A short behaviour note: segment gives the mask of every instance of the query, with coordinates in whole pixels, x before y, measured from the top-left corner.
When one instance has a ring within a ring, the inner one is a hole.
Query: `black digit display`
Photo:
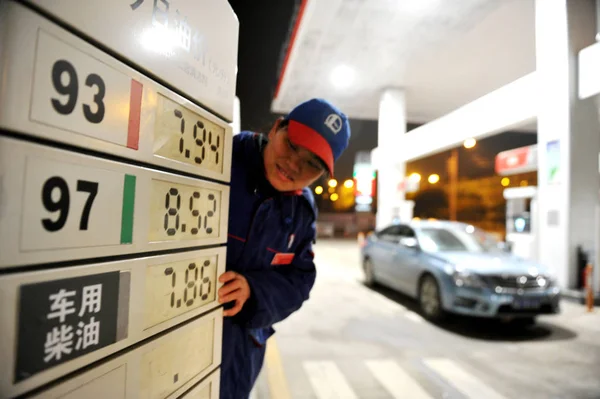
[[[185,274],[184,299],[184,301],[188,307],[192,305],[197,295],[197,288],[196,283],[198,276],[198,272],[195,263],[190,263],[187,268]],[[194,280],[191,280],[192,276],[195,277]],[[193,288],[193,293],[191,291]]]
[[[61,230],[66,224],[70,208],[70,194],[67,182],[59,176],[55,176],[48,179],[44,184],[42,191],[42,202],[47,211],[52,213],[57,212],[61,212],[56,220],[48,218],[42,219],[42,224],[47,231],[54,232]],[[85,192],[89,194],[83,209],[78,230],[88,230],[89,219],[93,204],[99,188],[100,183],[82,180],[77,181],[76,191],[81,192]],[[53,192],[58,189],[58,197],[56,201],[53,198]]]
[[[83,106],[84,116],[89,122],[97,124],[103,120],[105,113],[105,106],[103,102],[105,94],[105,84],[101,77],[94,73],[87,76],[85,84],[89,87],[96,86],[98,90],[93,99],[94,103],[96,106],[96,112],[92,112],[91,107],[85,103]]]
[[[197,121],[195,125],[194,124],[193,134],[193,138],[195,142],[196,146],[197,146],[203,149],[204,147],[204,140],[200,138],[198,133],[200,130],[204,130],[204,125],[201,121]],[[202,163],[204,159],[203,155],[201,156],[197,156],[193,159],[197,164],[201,164]]]
[[[52,81],[54,88],[58,93],[67,97],[65,104],[59,99],[55,98],[51,98],[51,103],[56,112],[63,115],[69,115],[74,111],[78,98],[78,91],[79,87],[78,76],[75,67],[69,62],[65,60],[58,60],[53,64],[52,71]],[[84,103],[82,107],[85,118],[91,123],[97,124],[103,121],[105,114],[105,105],[103,101],[106,93],[106,88],[104,80],[97,74],[93,73],[86,76],[85,85],[88,87],[96,87],[97,90],[93,97],[93,102],[96,111],[92,111],[92,107]],[[63,84],[63,77],[67,77],[66,82]]]
[[[76,71],[72,64],[65,60],[59,60],[54,63],[52,70],[52,80],[55,90],[60,94],[68,96],[66,103],[63,104],[59,99],[54,98],[50,99],[54,109],[60,114],[67,115],[72,113],[76,105],[78,94],[78,83]],[[63,84],[63,75],[68,77],[66,84]]]
[[[197,218],[198,222],[197,227],[192,228],[191,230],[191,234],[194,235],[198,234],[200,226],[202,216],[201,216],[199,211],[195,208],[195,200],[200,198],[200,193],[196,191],[195,191],[191,197],[190,198],[189,202],[189,206],[192,216]]]
[[[90,194],[87,199],[83,210],[79,229],[82,230],[87,230],[88,228],[89,217],[93,203],[98,191],[98,183],[94,182],[79,180],[77,183],[77,192],[86,192]]]
[[[167,209],[164,218],[164,228],[169,236],[174,236],[179,229],[180,221],[179,212],[181,204],[181,196],[176,188],[171,188],[167,193],[165,199],[165,209]],[[173,216],[175,219],[175,227],[170,227],[170,221]],[[172,200],[174,201],[176,206],[172,208]]]
[[[184,140],[185,132],[185,119],[182,112],[180,110],[176,109],[174,111],[174,116],[179,119],[181,119],[180,126],[180,130],[181,136],[179,142],[179,150],[180,154],[184,154],[185,158],[190,158],[190,150],[185,147],[185,138]]]
[[[177,286],[176,272],[173,267],[168,267],[164,269],[164,275],[169,279],[171,293],[168,298],[171,308],[181,308],[184,303],[187,308],[193,306],[197,298],[202,301],[206,301],[211,293],[212,287],[208,270],[211,265],[211,260],[206,260],[200,264],[194,262],[188,263],[184,270],[179,269],[180,275],[184,273],[184,277],[183,286]]]
[[[201,277],[200,288],[200,293],[199,293],[202,300],[206,300],[211,291],[211,284],[210,279],[207,274],[205,277],[205,271],[210,265],[211,264],[209,260],[205,260],[203,264],[201,270],[201,274],[200,279]]]
[[[70,196],[68,186],[66,182],[62,177],[54,176],[47,180],[44,185],[42,191],[42,201],[45,208],[51,213],[60,212],[57,219],[55,221],[49,218],[42,219],[42,224],[47,231],[54,232],[63,228],[66,223],[68,217],[70,204]],[[52,197],[53,190],[58,190],[59,196],[55,202]]]
[[[206,233],[210,234],[213,232],[213,228],[208,226],[208,218],[212,218],[216,214],[217,206],[217,202],[216,198],[214,194],[209,194],[208,197],[209,202],[212,202],[212,208],[209,203],[209,205],[207,214],[204,219],[204,226]]]
[[[212,131],[209,136],[209,140],[210,150],[214,153],[215,159],[215,164],[219,165],[219,153],[218,151],[220,147],[220,136],[216,135],[216,139],[214,145],[212,142]]]

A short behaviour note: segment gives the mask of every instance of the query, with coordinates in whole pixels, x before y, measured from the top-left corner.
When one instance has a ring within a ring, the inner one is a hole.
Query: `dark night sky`
[[[269,111],[279,77],[279,71],[299,1],[289,0],[228,0],[238,18],[240,23],[238,60],[237,95],[240,99],[241,107],[241,130],[265,131],[278,116]],[[460,149],[460,157],[459,172],[461,177],[471,177],[494,175],[494,157],[500,151],[536,143],[536,134],[508,132],[481,140],[473,150]],[[377,146],[377,121],[351,120],[352,137],[348,148],[336,164],[336,179],[341,180],[351,177],[355,153],[359,151],[369,151]],[[425,176],[432,173],[438,173],[444,180],[445,172],[445,163],[450,153],[444,152],[407,164],[407,173],[418,172]],[[409,125],[409,130],[416,126]]]

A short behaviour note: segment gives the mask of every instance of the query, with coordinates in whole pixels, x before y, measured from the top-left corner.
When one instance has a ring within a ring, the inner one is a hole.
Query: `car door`
[[[413,296],[415,295],[415,282],[420,271],[420,251],[414,230],[408,226],[402,225],[400,229],[392,261],[393,265],[391,269],[392,277],[398,289],[407,294]],[[408,242],[414,242],[415,246],[407,246]]]
[[[375,272],[377,280],[384,285],[393,286],[392,281],[392,269],[394,258],[396,244],[399,240],[400,226],[395,225],[386,228],[377,234],[377,241],[373,244],[374,246],[370,252],[371,258],[375,267]]]

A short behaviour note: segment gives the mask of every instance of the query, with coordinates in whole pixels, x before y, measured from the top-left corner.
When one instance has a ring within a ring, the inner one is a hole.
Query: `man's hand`
[[[222,274],[219,278],[220,282],[224,283],[223,287],[219,289],[218,293],[219,299],[219,303],[226,303],[235,301],[234,307],[224,311],[224,316],[226,317],[235,315],[240,312],[244,304],[250,297],[250,287],[245,277],[243,275],[230,271]]]

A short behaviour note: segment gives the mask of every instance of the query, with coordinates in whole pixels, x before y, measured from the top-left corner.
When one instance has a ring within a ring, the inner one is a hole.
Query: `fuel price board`
[[[230,177],[232,131],[228,123],[146,77],[79,38],[17,3],[5,2],[0,5],[0,13],[4,15],[8,28],[0,32],[0,43],[12,56],[0,63],[0,74],[5,77],[0,97],[0,128],[122,157],[165,168],[228,182]]]
[[[74,1],[0,0],[0,6],[0,178],[0,397],[29,396],[48,398],[218,398],[223,315],[217,299],[218,277],[225,271],[231,159],[233,106],[236,68],[238,22],[226,0],[136,0]]]

